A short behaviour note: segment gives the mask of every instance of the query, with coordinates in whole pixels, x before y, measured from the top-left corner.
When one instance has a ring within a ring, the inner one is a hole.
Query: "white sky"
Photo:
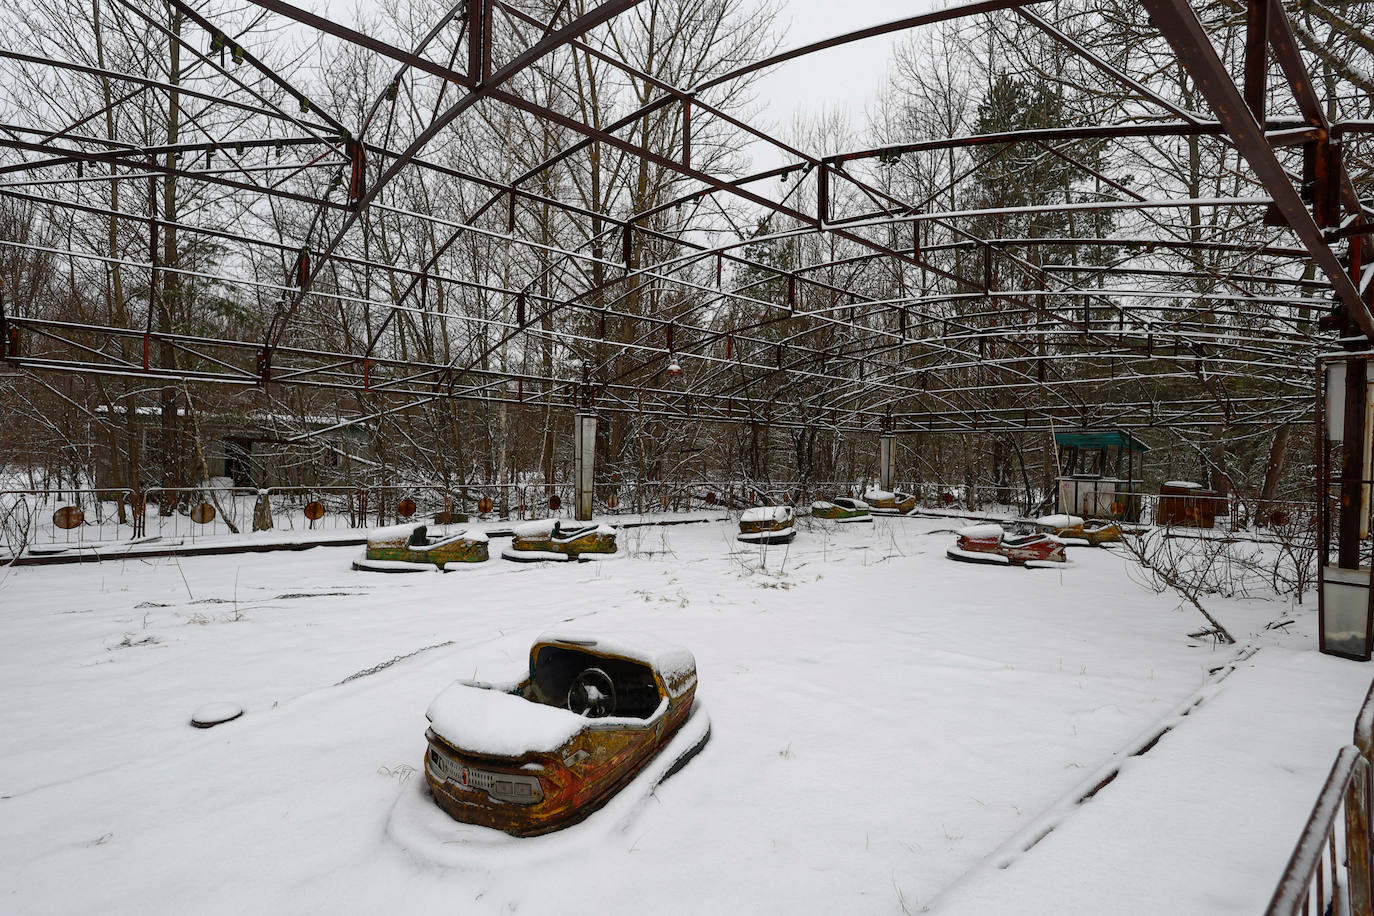
[[[814,115],[827,108],[845,110],[857,132],[866,126],[865,110],[873,107],[885,79],[894,44],[910,32],[900,32],[848,44],[793,61],[765,77],[758,85],[759,102],[766,107],[764,114],[774,128],[787,127],[798,113]],[[782,49],[792,48],[829,37],[920,13],[935,5],[929,0],[789,0],[782,5],[777,22],[784,33]]]

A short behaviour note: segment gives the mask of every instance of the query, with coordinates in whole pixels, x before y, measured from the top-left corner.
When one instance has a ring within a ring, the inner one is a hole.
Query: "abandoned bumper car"
[[[1037,530],[1059,537],[1068,546],[1101,546],[1122,540],[1122,529],[1119,523],[1109,520],[1094,520],[1085,522],[1082,517],[1064,514],[1055,514],[1036,519]]]
[[[710,738],[709,718],[693,703],[697,681],[695,658],[681,648],[615,644],[575,635],[544,634],[531,647],[528,678],[508,685],[459,680],[438,695],[429,707],[425,777],[437,804],[454,819],[525,837],[549,832],[586,818],[641,773],[648,791],[682,767]]]
[[[862,500],[843,497],[837,497],[831,500],[818,500],[812,503],[811,514],[813,518],[831,520],[841,523],[871,523],[873,519],[871,507],[868,503]]]
[[[480,563],[488,560],[488,539],[482,532],[473,530],[439,538],[428,538],[425,524],[403,524],[369,531],[364,555],[352,563],[354,570],[381,572],[415,572],[440,570],[447,571],[451,566],[456,568],[469,563]]]
[[[893,515],[902,515],[909,514],[917,508],[917,499],[915,495],[899,491],[889,491],[876,488],[869,488],[864,491],[863,500],[871,506],[871,510],[874,514]]]
[[[956,546],[947,549],[947,556],[957,561],[993,565],[1018,565],[1030,568],[1055,566],[1066,562],[1065,543],[1056,536],[1042,532],[1017,536],[1008,536],[999,524],[984,524],[961,528],[956,533]]]
[[[747,509],[741,514],[737,539],[742,542],[760,544],[786,544],[793,540],[796,534],[795,517],[792,508],[785,506],[766,506]]]
[[[604,559],[617,556],[617,531],[613,527],[598,523],[573,523],[569,525],[556,518],[522,523],[514,528],[511,546],[502,552],[502,557],[516,562],[563,561]]]

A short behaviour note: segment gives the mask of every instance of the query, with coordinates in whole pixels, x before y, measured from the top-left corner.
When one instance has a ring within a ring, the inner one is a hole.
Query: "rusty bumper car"
[[[741,515],[737,540],[747,543],[771,545],[790,543],[796,536],[795,517],[792,508],[785,506],[764,506],[745,510]]]
[[[616,528],[600,523],[566,523],[562,520],[547,519],[524,523],[513,528],[512,546],[502,551],[502,557],[516,562],[567,561],[605,559],[618,556]]]
[[[1102,546],[1122,540],[1123,530],[1118,522],[1110,520],[1093,520],[1085,523],[1082,538],[1091,546]]]
[[[888,491],[870,487],[863,492],[863,500],[870,505],[873,514],[890,515],[903,515],[908,514],[917,508],[917,496],[900,491]]]
[[[1065,543],[1056,536],[1040,532],[1031,534],[1008,536],[999,524],[986,524],[965,527],[956,532],[956,545],[947,550],[947,556],[956,561],[992,565],[1017,565],[1031,568],[1055,566],[1066,562]]]
[[[1066,546],[1099,546],[1121,540],[1122,529],[1119,523],[1111,520],[1090,520],[1085,522],[1083,518],[1077,516],[1058,514],[1037,518],[1036,523],[1038,530],[1055,535],[1065,542]]]
[[[488,558],[488,539],[482,532],[473,530],[442,538],[429,538],[425,524],[405,524],[370,530],[364,556],[355,560],[352,565],[355,570],[392,573],[401,572],[447,571],[465,564],[485,562]]]
[[[529,675],[522,681],[503,685],[460,680],[439,694],[429,707],[425,777],[436,803],[455,820],[501,830],[516,836],[531,836],[556,830],[586,818],[644,770],[656,768],[655,785],[675,772],[708,741],[710,729],[705,713],[693,705],[697,680],[695,658],[685,649],[638,644],[620,645],[578,635],[544,634],[531,647]]]
[[[871,523],[873,519],[871,506],[866,501],[844,497],[837,497],[831,500],[819,500],[812,503],[811,512],[813,518],[830,520],[840,523]]]

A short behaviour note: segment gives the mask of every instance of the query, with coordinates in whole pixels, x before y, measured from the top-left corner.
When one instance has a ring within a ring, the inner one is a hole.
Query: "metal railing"
[[[1266,911],[1267,916],[1322,916],[1327,913],[1371,916],[1373,909],[1370,815],[1371,809],[1371,773],[1374,769],[1374,690],[1372,686],[1356,719],[1353,743],[1340,749]]]

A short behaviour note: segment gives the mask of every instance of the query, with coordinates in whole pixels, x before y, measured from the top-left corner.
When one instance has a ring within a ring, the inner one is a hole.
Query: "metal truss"
[[[42,102],[0,111],[0,203],[15,216],[0,224],[0,255],[109,287],[119,276],[128,293],[117,309],[76,308],[57,317],[19,296],[0,302],[0,358],[22,371],[365,396],[349,424],[447,399],[707,421],[862,431],[998,432],[1075,426],[1190,427],[1287,423],[1310,412],[1312,362],[1332,329],[1346,340],[1374,335],[1370,309],[1374,235],[1343,153],[1374,130],[1370,122],[1330,123],[1279,0],[1248,0],[1244,51],[1235,76],[1214,49],[1220,41],[1185,0],[1145,0],[1162,44],[1189,73],[1210,111],[1193,111],[1066,34],[1045,3],[998,0],[961,4],[773,54],[688,86],[675,86],[619,57],[607,37],[642,0],[608,0],[578,15],[570,5],[467,0],[436,14],[409,46],[338,24],[280,0],[252,0],[259,14],[232,20],[207,3],[172,0],[169,22],[133,0],[97,0],[112,20],[146,32],[179,61],[175,73],[135,72],[80,47],[0,47],[0,70],[12,84],[85,93],[100,103],[73,110]],[[976,16],[1018,17],[1079,60],[1120,98],[1111,121],[938,138],[818,156],[749,123],[720,100],[750,75],[857,40]],[[1239,155],[1256,191],[1244,196],[1146,195],[1095,164],[1104,150],[1185,138]],[[1096,190],[1077,199],[963,208],[946,203],[981,174],[1051,160]],[[365,98],[305,85],[272,60],[272,36],[283,29],[362,62]],[[574,193],[569,170],[610,154],[660,171],[672,185],[645,207]],[[635,90],[632,109],[592,113],[569,102],[571,71],[596,64]],[[754,144],[780,165],[740,175],[703,152],[703,137],[728,135]],[[894,165],[959,150],[969,161],[919,193],[891,178]],[[1028,234],[1000,227],[1043,214],[1069,215],[1070,233]],[[533,158],[494,125],[536,126],[550,144]],[[152,110],[178,126],[159,143],[126,128]],[[1226,232],[1211,234],[1187,222],[1201,207],[1235,212]],[[450,151],[468,135],[484,137],[476,164]],[[1272,61],[1283,75],[1289,98],[1267,85]],[[668,126],[658,144],[641,142],[650,121]],[[171,185],[195,208],[165,207]]]

